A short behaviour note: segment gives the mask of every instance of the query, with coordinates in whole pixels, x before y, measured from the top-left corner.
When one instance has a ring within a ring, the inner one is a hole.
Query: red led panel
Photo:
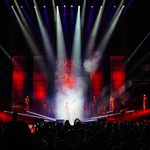
[[[45,100],[47,96],[47,84],[45,71],[41,69],[40,68],[37,64],[37,61],[39,61],[38,65],[39,64],[41,63],[42,64],[40,61],[42,61],[42,60],[40,56],[35,56],[34,59],[33,79],[33,97],[34,101],[41,101],[41,102]]]
[[[97,71],[91,74],[90,79],[91,77],[91,89],[93,97],[96,97],[100,95],[103,87],[103,75],[101,70],[99,71]]]
[[[110,57],[111,71],[111,91],[113,95],[113,93],[117,94],[120,90],[121,89],[124,87],[125,87],[125,69],[123,65],[124,63],[124,56],[112,56]]]
[[[24,67],[25,59],[23,56],[13,56],[12,59],[13,64],[12,73],[12,100],[14,101],[23,100],[23,98],[24,94],[23,96],[25,85],[26,75]]]

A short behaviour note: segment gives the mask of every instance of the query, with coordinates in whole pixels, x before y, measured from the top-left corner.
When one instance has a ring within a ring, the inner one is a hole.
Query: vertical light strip
[[[81,62],[81,29],[80,14],[80,6],[78,6],[78,10],[77,15],[76,22],[74,35],[73,44],[72,53],[73,51],[72,57],[73,61],[79,63]]]
[[[47,55],[47,58],[49,62],[53,64],[54,62],[54,55],[52,51],[52,48],[50,42],[49,37],[47,33],[43,22],[42,19],[41,15],[37,6],[37,5],[34,6],[35,10],[35,11],[37,18],[40,30],[42,37],[42,38],[44,45]]]
[[[101,21],[104,8],[105,4],[105,0],[104,0],[102,6],[101,5],[96,19],[96,20],[91,33],[89,39],[87,47],[87,50],[86,57],[89,57],[91,54],[94,47],[95,42],[97,33],[98,33],[98,30],[100,26]]]
[[[64,60],[62,59],[66,58],[66,51],[64,37],[62,27],[62,23],[61,22],[59,10],[58,6],[56,6],[56,20],[57,24],[56,22],[56,28],[57,42],[57,60]]]

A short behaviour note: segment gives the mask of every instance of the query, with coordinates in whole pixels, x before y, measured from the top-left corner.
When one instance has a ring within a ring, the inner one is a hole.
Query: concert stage
[[[95,122],[100,120],[111,121],[117,122],[132,121],[150,121],[150,109],[146,109],[148,110],[133,110],[127,111],[124,113],[112,113],[100,116],[97,116],[83,119],[82,121],[86,123]],[[43,120],[47,122],[52,122],[57,123],[58,120],[64,120],[62,119],[57,119],[42,115],[34,113],[35,112],[27,112],[25,113],[18,113],[18,120],[21,120],[27,123],[28,124],[34,124],[35,122]],[[9,121],[13,120],[12,119],[11,117],[13,112],[9,111],[1,111],[0,114],[0,122],[3,123]]]

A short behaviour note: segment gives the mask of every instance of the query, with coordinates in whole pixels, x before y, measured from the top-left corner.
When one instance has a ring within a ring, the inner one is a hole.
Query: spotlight
[[[90,7],[93,8],[93,6]]]
[[[70,6],[73,7],[73,5]]]
[[[112,6],[115,8],[116,8],[116,5]]]
[[[20,7],[23,8],[22,4]]]
[[[43,7],[44,8],[46,8],[45,4]]]
[[[13,4],[11,7],[13,8]]]
[[[66,6],[67,5],[64,5],[64,9]]]

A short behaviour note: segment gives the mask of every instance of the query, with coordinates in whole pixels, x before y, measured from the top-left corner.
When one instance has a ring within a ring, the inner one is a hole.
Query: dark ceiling
[[[129,56],[136,48],[144,38],[148,34],[150,30],[150,0],[127,0],[124,2],[125,8],[122,14],[115,30],[107,46],[107,51],[113,54],[120,55],[120,54]],[[3,48],[11,55],[27,54],[31,54],[31,51],[22,33],[10,5],[16,6],[15,5],[13,0],[2,0],[2,3],[0,11],[0,16],[1,20],[0,25],[0,43]],[[34,6],[33,1],[28,1],[28,7],[26,1],[28,0],[22,0],[18,1],[19,5],[24,7],[29,16],[30,20],[32,23],[32,31],[38,47],[42,51],[44,49],[39,29],[34,10]],[[52,0],[37,0],[37,4],[42,14],[43,9],[43,5],[46,5],[48,11],[50,24],[49,31],[49,35],[51,39],[52,47],[55,54],[56,50],[56,36],[54,20],[52,8]],[[99,7],[103,2],[100,0],[88,0],[86,5],[85,20],[82,35],[82,51],[84,56],[86,41],[86,35],[85,33],[88,22],[89,12],[91,4],[94,6],[94,20],[95,20]],[[104,11],[101,28],[99,29],[98,34],[96,41],[96,45],[98,45],[99,41],[102,37],[101,35],[104,34],[105,27],[109,19],[110,13],[109,7],[114,5],[118,6],[120,0],[106,0],[106,5]],[[70,4],[74,5],[74,11],[77,12],[77,6],[80,5],[82,11],[83,0],[74,0],[70,1],[66,0],[55,0],[56,5],[60,6],[60,12],[62,13],[64,4],[67,5],[67,18],[69,21],[71,17],[70,14]],[[69,35],[65,35],[65,40],[68,53],[71,50],[73,34],[69,29]],[[141,46],[141,50],[147,51],[149,48],[149,36]]]

